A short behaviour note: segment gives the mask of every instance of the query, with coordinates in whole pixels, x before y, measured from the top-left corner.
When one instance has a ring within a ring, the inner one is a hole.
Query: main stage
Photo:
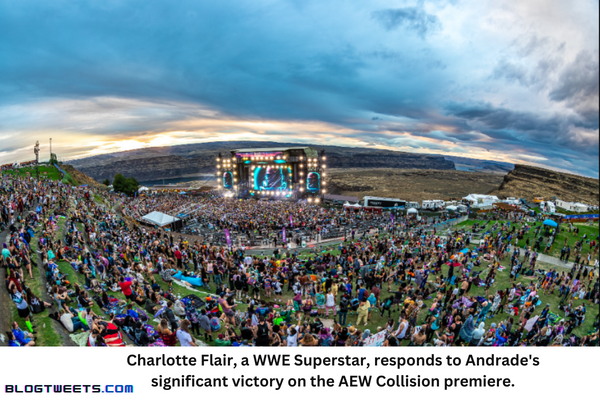
[[[219,188],[230,195],[242,198],[296,200],[306,199],[310,202],[320,202],[326,192],[326,158],[323,150],[320,155],[316,150],[309,147],[292,147],[290,148],[264,148],[232,150],[229,157],[219,154],[217,161]]]

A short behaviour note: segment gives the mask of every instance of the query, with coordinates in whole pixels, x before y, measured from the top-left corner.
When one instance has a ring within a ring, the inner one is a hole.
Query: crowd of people
[[[225,198],[214,193],[204,193],[187,197],[177,193],[157,193],[142,195],[124,205],[123,213],[139,221],[145,215],[155,211],[175,216],[181,213],[185,215],[186,221],[194,221],[204,229],[222,233],[225,229],[249,236],[261,235],[267,237],[275,233],[281,233],[282,227],[289,230],[300,229],[305,232],[317,234],[328,230],[365,223],[375,226],[390,224],[390,217],[368,213],[358,213],[351,210],[323,207],[315,203],[283,201],[261,201],[242,199]],[[413,227],[426,224],[427,220],[407,219],[399,219],[396,224],[399,229]],[[450,217],[444,215],[435,219],[432,223],[442,222]]]
[[[440,233],[413,218],[350,214],[342,210],[304,204],[225,199],[214,194],[189,199],[180,195],[134,198],[104,192],[100,203],[90,188],[75,187],[55,182],[4,175],[1,182],[2,220],[8,232],[2,253],[2,265],[6,271],[6,287],[26,327],[14,326],[8,334],[11,345],[32,346],[36,341],[35,314],[46,309],[69,333],[85,335],[88,346],[192,346],[204,343],[219,346],[362,346],[376,336],[384,346],[549,346],[598,346],[598,271],[580,262],[570,269],[543,269],[538,266],[538,253],[530,246],[516,247],[510,223],[485,226],[480,232],[481,240],[475,244],[473,231],[449,230]],[[356,218],[369,218],[374,228],[373,235],[347,239],[322,252],[275,251],[273,255],[250,255],[239,247],[214,246],[163,230],[142,226],[125,217],[158,210],[169,210],[176,206],[193,208],[209,225],[246,232],[266,228],[274,231],[292,224],[318,230]],[[32,264],[39,265],[45,279],[47,293],[33,293],[27,283],[34,278]],[[555,307],[541,300],[554,296],[559,300]],[[574,332],[591,319],[587,332]]]

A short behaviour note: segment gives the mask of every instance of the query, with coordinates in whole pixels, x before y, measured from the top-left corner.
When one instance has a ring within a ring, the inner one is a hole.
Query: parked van
[[[420,210],[421,208],[420,204],[417,202],[409,202],[407,208],[416,208],[414,209]]]

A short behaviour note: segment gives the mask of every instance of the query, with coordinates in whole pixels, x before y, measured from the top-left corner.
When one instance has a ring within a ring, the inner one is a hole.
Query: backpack
[[[218,318],[212,318],[211,321],[211,329],[213,332],[216,331],[220,330],[221,326]]]
[[[393,302],[393,300],[392,298],[388,298],[383,305],[383,308],[387,310],[388,309],[390,308]]]
[[[267,337],[268,335],[268,328],[266,324],[259,324],[257,328],[257,336],[260,337]]]

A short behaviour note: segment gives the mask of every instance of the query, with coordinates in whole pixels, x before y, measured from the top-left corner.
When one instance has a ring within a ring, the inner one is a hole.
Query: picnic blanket
[[[192,305],[195,309],[200,309],[204,307],[206,303],[197,296],[193,294],[191,294],[181,299],[181,300],[187,308],[188,305]]]
[[[71,339],[77,346],[82,347],[86,347],[88,342],[89,332],[78,332],[80,333],[75,333],[68,335]]]
[[[122,314],[124,309],[125,309],[125,304],[120,304],[120,303],[119,299],[115,298],[116,297],[109,296],[109,304],[105,307],[107,314],[112,314],[117,315]]]

